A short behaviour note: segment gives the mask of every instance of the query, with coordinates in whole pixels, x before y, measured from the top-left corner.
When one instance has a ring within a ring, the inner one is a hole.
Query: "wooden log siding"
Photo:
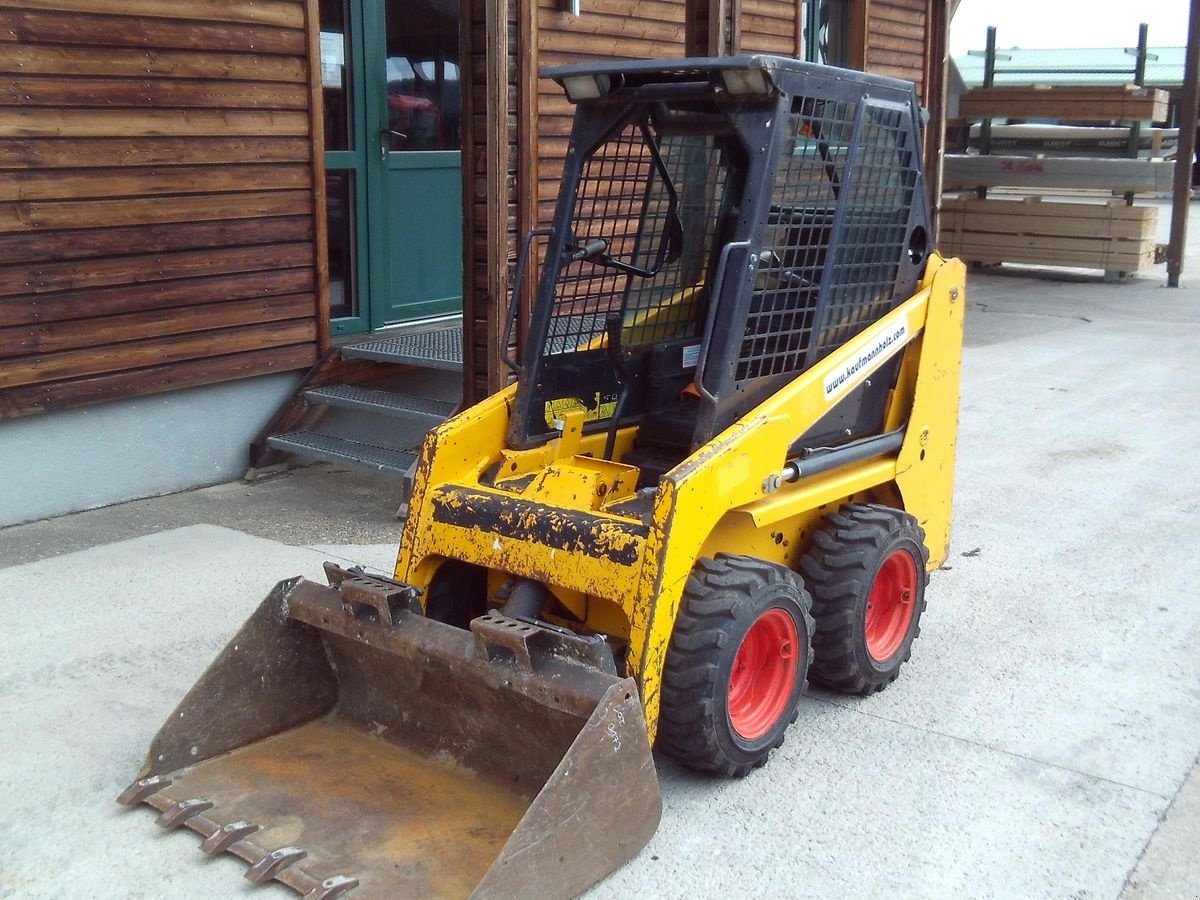
[[[501,363],[502,332],[511,289],[511,274],[519,244],[517,181],[518,154],[519,0],[463,0],[460,8],[463,45],[466,59],[463,67],[464,177],[464,398],[468,403],[479,400],[507,384],[509,372]]]
[[[464,41],[471,62],[464,66],[464,113],[465,119],[464,194],[470,198],[464,211],[464,322],[466,329],[466,396],[478,398],[502,386],[511,376],[501,359],[502,330],[510,296],[512,271],[522,238],[528,230],[551,221],[574,110],[558,85],[537,75],[543,67],[596,60],[683,55],[686,11],[685,0],[583,0],[582,16],[570,16],[553,0],[464,0]],[[495,40],[500,20],[507,23],[506,41]],[[534,259],[524,297],[528,301],[537,263]],[[506,94],[487,86],[502,75]]]
[[[684,55],[686,43],[686,5],[684,0],[582,0],[580,17],[563,12],[560,0],[537,0],[536,42],[538,67],[632,58],[679,57]],[[573,107],[558,84],[548,79],[538,81],[538,123],[539,163],[537,167],[538,223],[547,226],[552,219],[572,122]]]
[[[324,194],[320,140],[311,127],[319,99],[308,60],[316,45],[314,0],[0,0],[0,414],[3,418],[307,367],[314,362],[325,334],[322,263],[318,249],[324,224],[313,215]]]
[[[920,102],[927,104],[929,100],[925,93],[928,38],[928,4],[932,0],[870,0],[867,7],[865,46],[865,70],[914,82]]]
[[[798,0],[736,0],[736,8],[741,12],[734,33],[735,53],[765,53],[804,58],[801,9]]]

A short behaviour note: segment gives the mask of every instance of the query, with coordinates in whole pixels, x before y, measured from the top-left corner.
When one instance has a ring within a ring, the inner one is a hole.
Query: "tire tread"
[[[799,576],[781,566],[752,557],[724,554],[698,560],[685,586],[663,672],[660,718],[657,741],[660,749],[689,768],[730,777],[742,777],[765,762],[771,751],[782,745],[784,728],[761,756],[748,764],[729,759],[708,724],[713,714],[722,653],[731,637],[727,627],[737,619],[740,609],[756,591],[784,578],[794,584],[800,596],[805,628],[809,637],[815,632],[808,595]],[[795,708],[788,714],[788,726],[797,718]],[[811,643],[804,658],[813,659]]]
[[[826,517],[821,527],[813,534],[810,549],[800,561],[799,568],[811,593],[813,615],[816,625],[813,637],[813,661],[808,674],[813,683],[845,693],[868,695],[881,690],[897,678],[901,665],[910,658],[912,641],[920,635],[919,619],[926,605],[924,588],[928,581],[927,565],[929,557],[924,531],[913,516],[901,510],[878,504],[846,504]],[[854,600],[870,588],[871,564],[898,534],[913,538],[921,550],[917,571],[921,600],[913,615],[918,619],[911,640],[904,646],[900,664],[882,680],[872,677],[860,667],[858,660],[859,631]]]

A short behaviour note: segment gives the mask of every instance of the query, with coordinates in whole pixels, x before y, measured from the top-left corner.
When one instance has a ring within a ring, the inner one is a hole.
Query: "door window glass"
[[[458,0],[387,0],[387,50],[386,71],[387,83],[388,147],[392,150],[459,150],[461,146]]]
[[[354,252],[353,229],[354,219],[353,196],[353,171],[327,172],[326,181],[326,208],[328,235],[330,316],[335,319],[355,316],[357,312],[354,279]]]
[[[801,13],[804,19],[803,32],[805,36],[805,59],[827,65],[846,66],[848,57],[848,20],[849,6],[847,0],[804,0]]]
[[[325,149],[333,151],[354,149],[351,113],[352,108],[348,72],[349,44],[346,33],[348,0],[319,0],[321,78],[324,108]]]

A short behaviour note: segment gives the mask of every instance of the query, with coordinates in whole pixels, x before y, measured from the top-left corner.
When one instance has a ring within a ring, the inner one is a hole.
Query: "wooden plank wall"
[[[734,10],[735,18],[732,39],[735,53],[765,53],[804,58],[801,7],[798,0],[735,0]]]
[[[502,387],[511,375],[501,361],[504,322],[511,294],[513,271],[524,233],[552,220],[574,110],[556,83],[538,76],[542,67],[599,60],[661,56],[677,57],[685,53],[685,0],[583,0],[582,16],[564,13],[558,0],[471,0],[465,34],[470,66],[465,92],[470,106],[466,178],[465,267],[464,321],[467,328],[464,389],[468,398],[478,399]],[[499,21],[507,22],[507,46],[500,60],[495,39]],[[501,77],[508,89],[502,96],[486,86]],[[525,289],[525,301],[531,297],[536,264],[534,260]],[[504,122],[495,121],[499,110]]]
[[[0,419],[303,367],[316,360],[322,311],[314,208],[324,200],[319,146],[310,126],[315,93],[306,61],[316,38],[305,26],[316,5],[302,0],[0,0],[0,302]]]
[[[577,17],[562,11],[561,0],[537,0],[536,43],[537,51],[535,65],[542,67],[626,58],[680,57],[685,53],[686,7],[684,0],[582,0],[581,15]],[[552,219],[571,128],[573,108],[560,87],[548,78],[538,80],[538,112],[537,221],[544,226]]]
[[[924,104],[930,103],[924,89],[927,73],[929,0],[867,0],[864,70],[871,72],[904,79],[915,83],[919,101]]]
[[[517,158],[517,53],[518,5],[516,0],[464,0],[460,8],[463,16],[464,78],[464,224],[465,272],[463,320],[465,325],[464,400],[474,403],[503,386],[505,380],[499,360],[500,333],[508,302],[509,272],[517,243],[517,201],[515,191]]]

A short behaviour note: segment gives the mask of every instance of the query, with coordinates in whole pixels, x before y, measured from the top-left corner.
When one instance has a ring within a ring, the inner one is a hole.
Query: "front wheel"
[[[847,693],[870,694],[880,690],[896,679],[920,631],[919,620],[925,606],[928,554],[922,529],[909,513],[878,504],[847,504],[823,521],[799,567],[813,596],[813,614],[816,625],[813,664],[809,674],[814,683]]]
[[[719,554],[713,559],[700,559],[689,577],[664,666],[658,746],[687,767],[728,776],[742,776],[765,762],[771,751],[781,745],[787,727],[794,721],[811,655],[811,600],[798,577],[788,569],[753,557]]]

